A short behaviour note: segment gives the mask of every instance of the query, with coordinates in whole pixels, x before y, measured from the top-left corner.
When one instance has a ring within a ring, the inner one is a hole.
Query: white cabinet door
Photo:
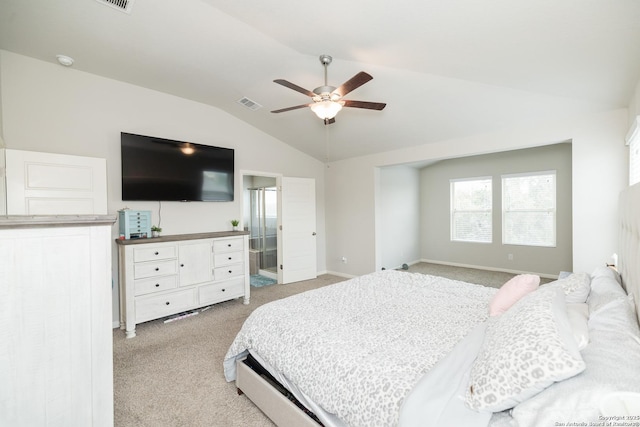
[[[315,179],[301,178],[281,177],[281,226],[282,267],[279,271],[279,283],[289,283],[316,278],[317,274],[316,243],[316,215],[315,192]]]
[[[195,284],[202,283],[213,280],[213,274],[212,261],[213,257],[211,241],[200,242],[194,243],[190,243],[184,242],[179,245],[179,264],[180,286],[187,286]]]
[[[6,207],[8,215],[77,215],[90,214],[103,215],[107,213],[106,159],[6,149]]]
[[[113,386],[111,298],[110,226],[0,229],[0,426],[113,426]]]

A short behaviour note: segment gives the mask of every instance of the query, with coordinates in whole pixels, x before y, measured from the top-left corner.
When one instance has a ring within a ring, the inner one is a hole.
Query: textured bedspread
[[[327,411],[336,415],[350,426],[397,426],[401,404],[405,397],[424,374],[450,351],[474,326],[487,318],[489,301],[496,289],[426,275],[395,271],[382,271],[272,302],[256,309],[246,321],[227,353],[224,363],[227,381],[235,380],[235,361],[249,349],[256,352],[273,367],[281,372],[303,392]]]

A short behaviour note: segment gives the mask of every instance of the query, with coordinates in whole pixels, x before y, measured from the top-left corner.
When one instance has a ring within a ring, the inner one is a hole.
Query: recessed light
[[[64,66],[67,67],[71,66],[74,62],[73,58],[70,57],[65,55],[56,55],[56,57],[59,63]]]

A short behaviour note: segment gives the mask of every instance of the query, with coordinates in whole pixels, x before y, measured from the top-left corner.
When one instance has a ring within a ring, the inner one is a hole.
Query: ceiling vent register
[[[241,98],[243,99],[238,100],[238,102],[253,111],[260,109],[263,106],[253,101],[246,97]]]
[[[123,12],[130,14],[133,6],[134,0],[96,0],[97,2],[108,6]]]

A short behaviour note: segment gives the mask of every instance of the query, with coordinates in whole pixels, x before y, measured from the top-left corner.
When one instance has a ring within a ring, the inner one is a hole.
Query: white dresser
[[[119,259],[120,306],[120,328],[125,329],[127,338],[135,337],[137,324],[217,303],[242,297],[244,304],[249,304],[250,296],[250,287],[247,232],[214,232],[204,233],[166,236],[143,239],[117,240]]]
[[[66,216],[0,216],[0,426],[113,426],[113,392],[111,274],[111,227],[115,221],[115,216],[70,215]]]

